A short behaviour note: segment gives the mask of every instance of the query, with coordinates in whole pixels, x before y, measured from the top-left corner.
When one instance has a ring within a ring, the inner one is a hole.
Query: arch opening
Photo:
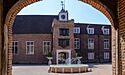
[[[21,0],[23,1],[18,1],[10,10],[7,15],[5,23],[5,27],[7,24],[8,32],[8,56],[7,54],[8,58],[7,56],[8,60],[8,66],[7,64],[8,68],[8,74],[12,75],[10,74],[12,74],[12,26],[14,22],[16,15],[25,7],[31,4],[40,1],[38,0],[31,0],[33,1],[29,0]],[[100,11],[110,20],[112,27],[112,34],[116,33],[115,32],[114,24],[113,19],[109,10],[106,9],[108,8],[104,8],[103,5],[97,3],[91,0],[84,0],[83,2],[87,3],[87,4],[91,5],[95,8]],[[113,38],[112,41],[112,45],[116,44],[115,43],[114,39],[115,39],[117,38]],[[116,35],[112,35],[112,37],[114,36]],[[113,46],[112,51],[114,48]],[[114,59],[113,61],[115,62]]]

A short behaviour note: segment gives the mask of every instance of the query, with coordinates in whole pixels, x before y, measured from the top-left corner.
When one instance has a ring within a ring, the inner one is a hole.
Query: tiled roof
[[[17,15],[15,19],[15,21],[13,27],[13,34],[51,34],[52,32],[51,33],[53,19],[55,18],[58,19],[58,15]],[[75,23],[75,27],[80,27],[81,29],[81,34],[87,34],[87,30],[86,29],[88,26],[88,24],[91,29],[91,27],[95,29],[95,33],[93,34],[103,34],[101,29],[103,25],[105,28],[110,28],[110,34],[111,32],[111,25],[106,25],[100,24],[102,25],[98,24],[80,23]]]
[[[15,21],[13,25],[13,34],[50,34],[51,33],[52,23],[52,22],[54,18],[58,19],[58,16],[56,15],[17,15],[15,19]]]

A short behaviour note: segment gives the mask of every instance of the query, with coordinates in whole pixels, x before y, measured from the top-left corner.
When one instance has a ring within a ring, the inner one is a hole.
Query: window
[[[59,39],[59,46],[63,47],[63,48],[67,46],[69,46],[69,39]]]
[[[26,41],[26,53],[27,55],[34,54],[34,41]]]
[[[43,41],[43,54],[46,54],[44,55],[48,54],[49,51],[50,53],[51,49],[51,41]]]
[[[92,38],[88,38],[88,49],[94,49],[94,39]]]
[[[109,59],[110,57],[109,56],[109,52],[104,52],[104,59]]]
[[[104,49],[109,49],[110,44],[109,43],[109,39],[104,39]]]
[[[92,53],[88,53],[88,59],[91,59],[89,60],[94,59],[94,53],[90,52]]]
[[[94,34],[94,28],[87,28],[88,35],[89,34]]]
[[[74,33],[80,33],[80,27],[75,27],[74,29]]]
[[[109,34],[109,29],[105,28],[103,30],[103,34]]]
[[[80,39],[79,38],[75,38],[74,45],[75,49],[79,49],[80,47]]]
[[[15,54],[19,53],[18,52],[18,41],[13,41],[12,53]]]
[[[60,28],[59,31],[61,36],[69,36],[69,29],[67,28]]]

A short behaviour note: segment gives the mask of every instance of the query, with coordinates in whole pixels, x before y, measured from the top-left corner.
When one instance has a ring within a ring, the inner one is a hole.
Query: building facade
[[[71,59],[71,60],[77,56],[81,56],[82,57],[81,61],[83,62],[81,63],[90,63],[95,62],[100,63],[107,62],[111,62],[111,25],[94,24],[78,23],[74,23],[74,21],[73,19],[69,20],[68,17],[68,11],[67,11],[64,9],[62,9],[59,13],[58,15],[17,15],[13,26],[13,63],[25,63],[30,64],[28,63],[41,64],[47,64],[48,60],[47,58],[46,58],[49,52],[51,52],[53,57],[52,61],[57,64],[64,63],[67,59]],[[67,61],[70,63],[72,63],[72,61]]]

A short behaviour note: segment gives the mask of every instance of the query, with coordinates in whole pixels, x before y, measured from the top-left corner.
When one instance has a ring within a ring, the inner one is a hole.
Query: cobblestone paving
[[[65,73],[67,74],[61,73],[48,73],[48,66],[34,65],[18,65],[11,67],[13,68],[12,73],[12,75],[112,75],[112,68],[111,64],[102,64],[96,65],[98,64],[94,65],[90,64],[92,65],[88,65],[92,68],[92,72],[82,73]]]

